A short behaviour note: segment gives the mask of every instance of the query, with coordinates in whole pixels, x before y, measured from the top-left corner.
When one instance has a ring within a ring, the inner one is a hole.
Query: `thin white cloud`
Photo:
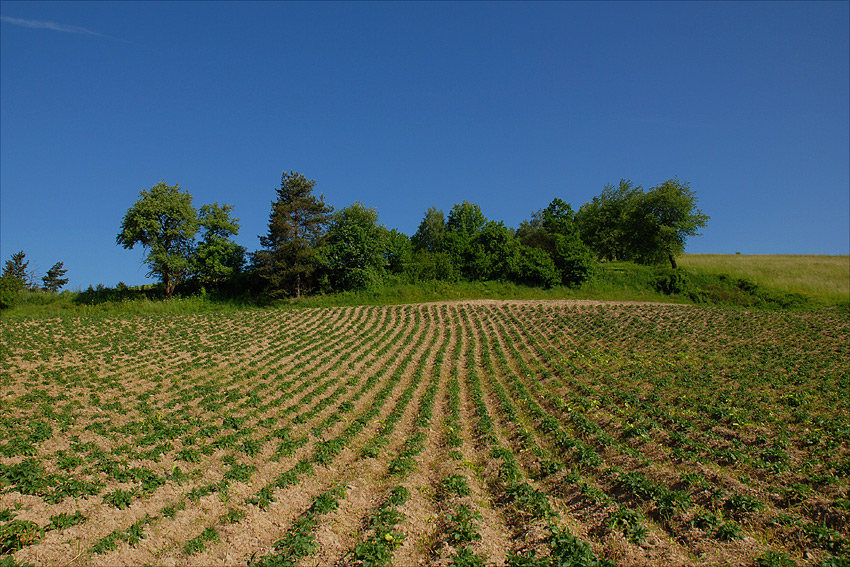
[[[0,15],[0,21],[23,27],[35,29],[44,29],[62,32],[93,36],[114,39],[119,39],[79,26],[62,24],[50,21],[33,20],[11,17]]]

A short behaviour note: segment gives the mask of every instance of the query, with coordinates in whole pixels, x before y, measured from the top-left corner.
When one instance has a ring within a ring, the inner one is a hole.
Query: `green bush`
[[[656,271],[655,286],[657,290],[667,295],[680,294],[686,293],[690,285],[690,281],[686,273],[680,269],[662,268],[658,268]]]
[[[5,276],[0,278],[0,309],[8,309],[15,305],[19,298],[23,290],[23,286],[21,286],[19,280]]]
[[[571,236],[559,236],[556,241],[553,258],[556,266],[560,270],[562,282],[569,287],[578,287],[592,276],[595,270],[596,262],[592,252],[576,234]]]

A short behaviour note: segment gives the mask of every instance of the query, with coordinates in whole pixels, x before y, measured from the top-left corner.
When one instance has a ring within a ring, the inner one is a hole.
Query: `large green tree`
[[[385,275],[388,264],[389,238],[390,232],[378,223],[378,214],[375,208],[368,208],[357,202],[334,214],[318,254],[324,277],[330,290],[337,291],[364,289],[377,286]]]
[[[169,186],[161,181],[148,190],[142,190],[137,201],[126,213],[117,236],[117,243],[127,249],[133,249],[137,244],[141,244],[147,253],[143,261],[149,266],[148,276],[158,277],[163,284],[167,299],[171,298],[178,283],[190,275],[194,245],[194,239],[199,227],[198,213],[192,205],[192,195],[181,190],[179,185]]]
[[[556,197],[546,208],[533,213],[530,221],[523,221],[517,231],[517,237],[524,245],[541,249],[548,254],[555,266],[561,283],[571,286],[578,286],[591,276],[595,264],[592,250],[579,238],[579,228],[576,219],[576,215],[570,204]]]
[[[381,229],[384,233],[382,240],[384,243],[384,254],[387,268],[390,273],[397,274],[402,273],[413,260],[413,249],[410,237],[396,229],[389,230],[382,226]]]
[[[283,172],[276,200],[272,202],[268,234],[259,238],[264,249],[255,253],[254,262],[260,275],[266,282],[268,290],[274,295],[289,294],[300,297],[303,290],[311,284],[316,265],[313,256],[319,241],[325,233],[333,208],[325,204],[323,196],[316,197],[313,193],[316,184],[316,180],[308,180],[300,172]]]
[[[675,178],[664,182],[642,195],[632,210],[629,223],[636,259],[643,263],[660,263],[669,261],[673,269],[677,268],[676,257],[684,253],[687,238],[699,235],[698,230],[705,227],[710,217],[697,208],[697,196],[687,183]]]
[[[592,201],[582,205],[576,215],[576,220],[581,238],[601,260],[620,261],[633,259],[632,246],[633,240],[630,224],[633,212],[643,192],[640,186],[635,187],[631,181],[624,179],[616,186],[608,184],[600,195],[593,197]]]
[[[488,222],[479,205],[464,201],[453,206],[446,221],[446,231],[443,241],[443,248],[457,272],[464,278],[471,281],[486,279],[486,275],[490,270],[482,256],[486,251],[479,237],[483,233]],[[502,236],[497,228],[491,227],[490,235],[498,238]],[[494,243],[494,247],[499,245]]]
[[[6,261],[4,267],[2,275],[3,278],[13,282],[17,282],[21,290],[25,288],[27,283],[29,261],[24,259],[27,257],[24,251],[20,251],[16,253],[13,253],[10,259]]]
[[[202,231],[202,239],[195,249],[194,258],[194,272],[201,282],[208,284],[217,285],[241,271],[245,261],[245,248],[233,241],[230,237],[237,235],[239,230],[239,220],[231,216],[232,206],[216,202],[211,205],[203,205],[199,210],[198,221]]]
[[[433,254],[441,252],[443,248],[446,231],[446,224],[444,212],[433,207],[429,207],[418,227],[416,232],[410,239],[414,249],[417,251],[425,251]]]
[[[576,216],[582,240],[587,243],[599,258],[605,260],[628,260],[647,264],[669,262],[675,269],[677,256],[683,253],[687,238],[698,235],[698,229],[705,227],[709,217],[696,208],[697,196],[687,183],[674,178],[646,191],[627,180],[621,180],[619,186],[608,185],[599,196],[582,206]]]

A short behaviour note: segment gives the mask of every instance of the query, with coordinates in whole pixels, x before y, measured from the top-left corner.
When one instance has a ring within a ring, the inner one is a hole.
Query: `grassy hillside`
[[[842,303],[846,304],[850,299],[850,256],[796,255],[733,255],[711,254],[690,254],[681,258],[678,265],[696,275],[713,274],[727,274],[733,277],[746,279],[758,285],[774,291],[789,293],[798,293],[828,304]]]
[[[682,279],[680,289],[674,293],[664,294],[658,281],[673,274],[668,268],[639,265],[625,262],[600,263],[593,277],[579,288],[559,287],[545,289],[523,286],[508,282],[421,282],[414,284],[395,281],[371,290],[323,295],[306,296],[298,300],[282,300],[276,306],[319,307],[354,305],[390,305],[473,299],[589,299],[595,300],[709,304],[733,306],[783,308],[808,308],[839,305],[850,306],[850,256],[804,256],[686,255],[679,260],[680,269],[673,277]],[[232,311],[268,306],[268,299],[247,297],[223,299],[205,295],[177,296],[171,301],[163,301],[152,286],[121,291],[112,290],[78,293],[66,291],[60,294],[24,293],[14,307],[2,312],[3,318],[74,316],[105,316],[120,314],[181,314]]]

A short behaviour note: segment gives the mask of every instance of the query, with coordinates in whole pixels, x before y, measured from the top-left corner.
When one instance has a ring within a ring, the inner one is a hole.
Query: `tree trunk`
[[[668,254],[669,259],[671,264],[672,269],[677,269],[677,264],[675,258],[672,254]]]
[[[295,299],[300,298],[301,287],[300,274],[299,272],[296,272],[296,280]]]
[[[176,287],[177,282],[174,278],[170,278],[167,274],[164,279],[164,283],[166,298],[167,300],[171,300],[173,296],[173,293]]]

